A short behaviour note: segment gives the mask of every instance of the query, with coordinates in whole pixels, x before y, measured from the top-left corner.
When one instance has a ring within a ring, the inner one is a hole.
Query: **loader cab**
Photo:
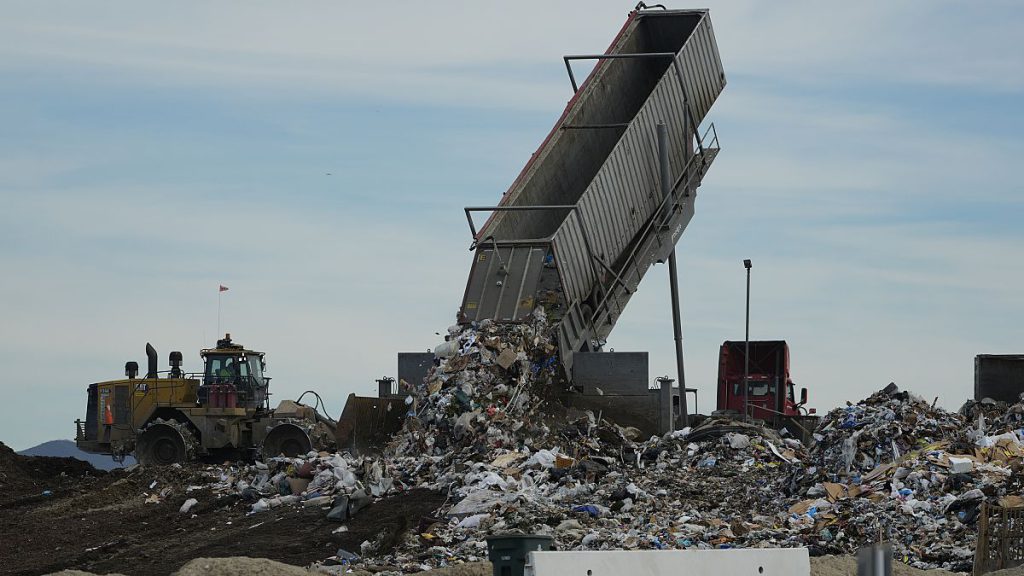
[[[199,391],[199,405],[209,408],[235,408],[258,409],[266,407],[268,386],[270,378],[264,375],[265,365],[264,353],[246,349],[241,345],[233,343],[229,334],[217,341],[217,348],[201,350],[204,361],[203,381]]]
[[[249,354],[236,355],[232,354],[209,354],[205,360],[204,383],[217,384],[237,384],[251,379],[253,382],[262,384],[265,379],[263,375],[263,357],[250,351]]]

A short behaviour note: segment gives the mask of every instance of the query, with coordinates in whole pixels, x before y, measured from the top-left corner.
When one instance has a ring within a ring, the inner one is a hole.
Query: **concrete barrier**
[[[769,576],[810,576],[809,554],[805,548],[788,549],[667,550],[663,551],[627,551],[531,552],[525,572],[526,576]]]

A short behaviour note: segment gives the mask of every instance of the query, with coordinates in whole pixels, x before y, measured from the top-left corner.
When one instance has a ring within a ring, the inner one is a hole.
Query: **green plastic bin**
[[[547,551],[552,550],[552,537],[540,535],[516,534],[506,534],[486,537],[488,558],[493,564],[493,576],[523,576],[529,552],[536,551]]]

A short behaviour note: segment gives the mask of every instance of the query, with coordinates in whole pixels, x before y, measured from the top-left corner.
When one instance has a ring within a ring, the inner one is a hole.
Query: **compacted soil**
[[[342,524],[328,521],[321,507],[281,507],[257,514],[249,514],[252,505],[233,496],[217,496],[204,487],[199,471],[176,467],[99,471],[76,459],[19,456],[0,443],[0,564],[0,575],[45,574],[71,568],[96,573],[118,572],[131,575],[169,575],[195,558],[241,556],[266,558],[301,567],[332,556],[341,548],[358,554],[361,542],[369,540],[385,550],[410,529],[415,530],[444,502],[445,495],[417,489],[375,502],[344,524],[348,531],[334,533]],[[200,502],[186,514],[178,513],[181,506],[190,497]]]

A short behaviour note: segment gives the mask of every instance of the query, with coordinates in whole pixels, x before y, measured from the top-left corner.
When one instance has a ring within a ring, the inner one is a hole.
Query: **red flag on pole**
[[[229,291],[229,288],[223,285],[219,285],[219,292]]]

